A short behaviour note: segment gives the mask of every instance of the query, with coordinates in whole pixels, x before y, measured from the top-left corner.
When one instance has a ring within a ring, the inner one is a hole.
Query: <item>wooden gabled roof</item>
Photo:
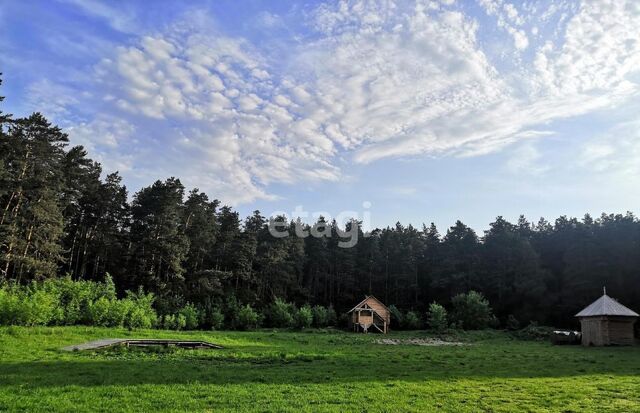
[[[574,316],[579,317],[608,316],[615,316],[638,317],[639,314],[621,304],[614,299],[608,296],[605,291],[604,295],[581,311]]]
[[[381,305],[388,311],[390,312],[389,308],[377,298],[371,295],[367,295],[364,299],[348,312],[349,313],[350,313],[359,308],[369,299],[372,299],[376,301]]]

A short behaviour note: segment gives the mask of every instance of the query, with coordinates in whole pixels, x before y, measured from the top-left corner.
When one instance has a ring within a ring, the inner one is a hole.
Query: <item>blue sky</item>
[[[373,226],[434,221],[443,231],[458,218],[481,232],[498,214],[513,220],[523,213],[531,220],[589,213],[638,211],[640,199],[640,5],[639,1],[470,1],[281,2],[275,1],[127,2],[87,0],[17,1],[0,1],[0,70],[3,74],[4,110],[21,116],[38,109],[67,131],[73,144],[83,144],[108,172],[120,170],[131,193],[159,179],[177,175],[188,188],[197,187],[248,215],[253,210],[291,212],[297,207],[334,216],[344,211],[369,212]]]

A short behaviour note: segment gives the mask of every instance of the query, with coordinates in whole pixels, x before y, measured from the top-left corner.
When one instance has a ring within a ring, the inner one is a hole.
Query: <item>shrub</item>
[[[327,310],[327,325],[330,326],[336,326],[338,322],[338,319],[337,314],[335,310],[332,305],[330,305]]]
[[[62,309],[58,314],[57,324],[69,325],[78,324],[92,324],[90,305],[100,297],[111,298],[115,299],[115,291],[111,287],[98,282],[86,281],[74,281],[68,276],[62,278],[47,280],[41,286],[59,297],[59,305]]]
[[[238,312],[237,323],[237,328],[244,330],[255,329],[258,325],[258,321],[259,317],[257,312],[248,304],[240,308]]]
[[[111,301],[115,300],[117,299],[116,288],[112,278],[110,274],[106,272],[105,277],[104,284],[96,283],[102,286],[101,290],[101,296]]]
[[[483,329],[488,327],[495,322],[495,318],[492,313],[489,303],[480,292],[470,291],[466,294],[458,294],[452,298],[453,310],[453,318],[458,326],[466,330],[470,330]]]
[[[136,307],[130,312],[125,322],[125,326],[131,329],[146,329],[151,328],[154,324],[151,319],[148,315],[143,309]]]
[[[205,329],[207,328],[218,329],[222,328],[222,325],[216,324],[220,322],[218,321],[221,315],[224,322],[224,314],[220,312],[220,304],[208,297],[202,302],[197,304],[196,309],[198,313],[199,317],[199,327]],[[215,311],[218,313],[214,315]]]
[[[435,302],[434,302],[429,305],[429,309],[427,315],[428,324],[429,328],[439,333],[444,332],[447,328],[447,312],[445,308],[441,305]]]
[[[302,329],[311,327],[313,320],[313,313],[311,307],[308,305],[304,305],[297,311],[296,316],[296,327]]]
[[[89,308],[91,324],[95,326],[108,326],[109,324],[108,316],[111,305],[111,303],[106,297],[101,297],[90,305]]]
[[[8,286],[2,286],[0,289],[0,323],[3,325],[12,325],[17,324],[20,300],[14,289]]]
[[[11,284],[0,286],[0,325],[63,325],[82,324],[115,327],[125,325],[130,328],[148,328],[155,325],[157,317],[152,305],[154,300],[153,294],[145,294],[141,288],[137,294],[129,293],[126,299],[117,300],[115,286],[108,274],[104,282],[82,281],[74,281],[69,277],[50,279],[38,283],[34,282],[26,286]]]
[[[395,326],[399,327],[403,325],[404,318],[401,311],[394,305],[389,305],[389,309],[391,316],[391,321]]]
[[[32,326],[49,324],[56,314],[57,298],[55,295],[40,288],[38,284],[34,283],[28,286],[13,285],[9,286],[4,286],[0,288],[0,323],[7,325],[23,325]]]
[[[513,333],[517,338],[525,340],[543,340],[545,341],[549,339],[554,329],[552,327],[544,326],[539,326],[536,321],[532,321],[529,325],[522,329]]]
[[[185,322],[184,328],[188,330],[193,330],[198,328],[199,324],[199,314],[197,309],[193,305],[188,303],[179,311],[179,315],[180,315],[184,318]]]
[[[510,314],[507,319],[506,326],[508,330],[514,331],[519,329],[520,327],[520,323],[515,317],[513,314]]]
[[[227,297],[225,308],[225,318],[228,324],[227,327],[234,329],[238,328],[239,322],[239,314],[242,307],[238,302],[236,297],[233,294]]]
[[[274,302],[270,305],[268,314],[270,323],[272,327],[285,328],[292,327],[294,323],[294,319],[293,314],[295,310],[293,305],[285,302],[279,298],[276,298]]]
[[[183,330],[186,328],[187,324],[187,320],[185,315],[180,313],[177,313],[175,317],[175,330]]]
[[[219,330],[223,328],[224,322],[224,316],[222,312],[217,308],[215,308],[210,312],[209,322],[213,330]]]
[[[54,314],[55,308],[57,304],[55,295],[39,289],[34,285],[33,290],[31,289],[21,304],[23,320],[21,324],[29,326],[46,325],[50,322]]]
[[[328,324],[328,311],[324,306],[317,305],[312,308],[313,320],[313,325],[316,327],[326,327]]]
[[[404,319],[404,327],[407,329],[412,330],[416,330],[420,329],[421,325],[421,321],[420,318],[417,313],[416,313],[412,311],[408,311],[405,316]]]
[[[350,314],[346,313],[341,313],[338,319],[337,325],[342,328],[347,327],[349,324]]]
[[[166,314],[163,318],[162,324],[162,328],[169,330],[181,330],[185,329],[186,325],[186,318],[183,314],[177,313],[175,314]]]
[[[127,298],[130,302],[131,310],[125,320],[125,326],[131,329],[142,328],[150,328],[156,325],[157,319],[157,315],[152,306],[154,299],[154,295],[150,293],[145,293],[141,287],[137,293],[129,292],[127,294]]]
[[[176,326],[175,315],[171,314],[167,314],[162,317],[162,328],[169,330],[177,329],[174,327]]]
[[[115,299],[109,301],[109,305],[105,320],[104,321],[106,326],[113,327],[122,327],[124,324],[126,318],[132,308],[130,301],[126,300],[119,300]]]

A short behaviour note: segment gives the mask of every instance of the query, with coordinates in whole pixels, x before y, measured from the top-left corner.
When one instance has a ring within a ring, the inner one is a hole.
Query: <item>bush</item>
[[[153,305],[154,298],[153,294],[145,294],[141,288],[137,294],[127,292],[127,299],[117,300],[115,286],[110,276],[107,275],[104,282],[83,281],[74,281],[69,277],[50,279],[38,283],[34,282],[28,285],[8,284],[0,286],[0,325],[66,325],[81,324],[112,327],[126,326],[130,328],[148,328],[155,325],[157,318]]]
[[[447,328],[447,312],[445,308],[441,305],[435,302],[434,302],[429,305],[429,309],[427,315],[427,320],[429,328],[436,332],[440,333],[444,332]]]
[[[288,328],[293,326],[294,322],[294,317],[293,315],[295,310],[292,304],[287,303],[277,297],[274,302],[270,305],[268,313],[270,325],[273,327],[282,328]]]
[[[227,322],[227,327],[233,329],[239,328],[239,314],[242,307],[238,302],[237,298],[233,295],[229,295],[226,300],[225,307],[224,305],[225,311],[224,315]]]
[[[297,328],[302,329],[311,327],[313,320],[313,313],[311,307],[308,305],[304,305],[297,311],[295,319],[296,325]]]
[[[466,294],[458,294],[452,298],[453,310],[452,316],[455,321],[457,326],[466,330],[472,330],[483,329],[488,327],[495,323],[495,318],[492,313],[489,303],[480,292],[470,291]]]
[[[349,325],[350,315],[351,314],[345,313],[341,313],[338,319],[337,324],[339,327],[344,328],[348,326]]]
[[[35,289],[31,294],[30,298],[26,300],[25,304],[28,309],[28,319],[25,325],[45,325],[49,324],[53,317],[57,303],[57,297],[43,290]]]
[[[128,292],[126,299],[130,301],[131,310],[125,320],[125,326],[131,329],[142,328],[150,328],[156,325],[157,321],[157,315],[153,307],[154,295],[150,293],[146,294],[141,287],[137,293]]]
[[[254,329],[258,327],[258,323],[259,317],[258,313],[248,304],[245,306],[240,308],[239,310],[236,324],[238,329],[247,330]]]
[[[81,280],[75,281],[68,277],[47,280],[42,283],[41,287],[45,290],[57,296],[60,309],[57,313],[56,324],[66,325],[81,324],[92,325],[91,304],[102,296],[108,299],[116,299],[115,294],[115,288],[109,276],[103,285],[103,283]]]
[[[57,302],[57,296],[40,288],[40,284],[32,283],[30,286],[24,286],[14,285],[1,287],[0,292],[0,323],[7,325],[24,325],[28,326],[45,325],[49,324],[56,314]]]
[[[162,317],[162,328],[169,330],[174,330],[176,325],[175,315],[171,314],[167,314]]]
[[[517,338],[524,340],[531,340],[544,341],[549,340],[554,328],[545,326],[540,326],[533,320],[528,326],[520,330],[513,333]]]
[[[148,316],[143,309],[135,307],[130,313],[125,321],[125,326],[130,329],[147,329],[153,327],[153,322]]]
[[[510,314],[507,319],[506,326],[508,330],[514,331],[519,329],[520,327],[520,322],[516,319],[514,315]]]
[[[18,313],[21,311],[19,307],[20,305],[20,299],[14,290],[15,289],[8,286],[2,286],[0,289],[0,323],[3,325],[11,325],[20,324],[18,321],[19,318]]]
[[[183,317],[185,321],[184,329],[190,330],[194,330],[198,328],[199,324],[199,313],[197,309],[193,305],[188,303],[179,311],[179,315]]]
[[[400,310],[394,305],[391,305],[388,307],[391,315],[391,320],[392,324],[395,324],[398,328],[403,325],[404,319],[404,318]]]
[[[337,314],[335,310],[332,305],[330,305],[327,310],[327,325],[330,326],[336,326],[338,322],[338,319]]]
[[[405,316],[404,319],[404,327],[409,330],[417,330],[421,328],[421,322],[420,318],[417,313],[416,313],[412,311],[408,311]]]
[[[185,315],[180,313],[179,313],[175,315],[175,330],[183,330],[186,328],[187,324],[187,320]]]
[[[214,308],[211,312],[209,316],[209,321],[210,325],[213,330],[219,330],[223,328],[224,324],[224,316],[222,312],[217,308]]]
[[[317,305],[312,308],[313,318],[313,325],[316,327],[326,327],[328,324],[328,312],[327,308]]]
[[[90,314],[91,324],[95,326],[108,326],[108,316],[109,310],[111,306],[111,302],[105,297],[101,297],[96,301],[89,305],[89,310]]]

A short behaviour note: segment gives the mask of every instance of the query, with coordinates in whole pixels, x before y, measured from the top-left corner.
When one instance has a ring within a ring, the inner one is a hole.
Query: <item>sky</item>
[[[514,221],[522,213],[531,221],[563,215],[639,212],[640,197],[640,2],[635,0],[533,1],[474,0],[406,1],[177,1],[0,0],[0,69],[4,81],[0,93],[6,97],[2,110],[21,117],[37,110],[66,130],[73,145],[83,145],[106,172],[119,171],[131,193],[160,179],[177,176],[188,189],[196,187],[247,215],[257,208],[266,215],[304,211],[313,215],[366,218],[370,227],[435,222],[442,231],[459,219],[481,232],[499,215]]]

